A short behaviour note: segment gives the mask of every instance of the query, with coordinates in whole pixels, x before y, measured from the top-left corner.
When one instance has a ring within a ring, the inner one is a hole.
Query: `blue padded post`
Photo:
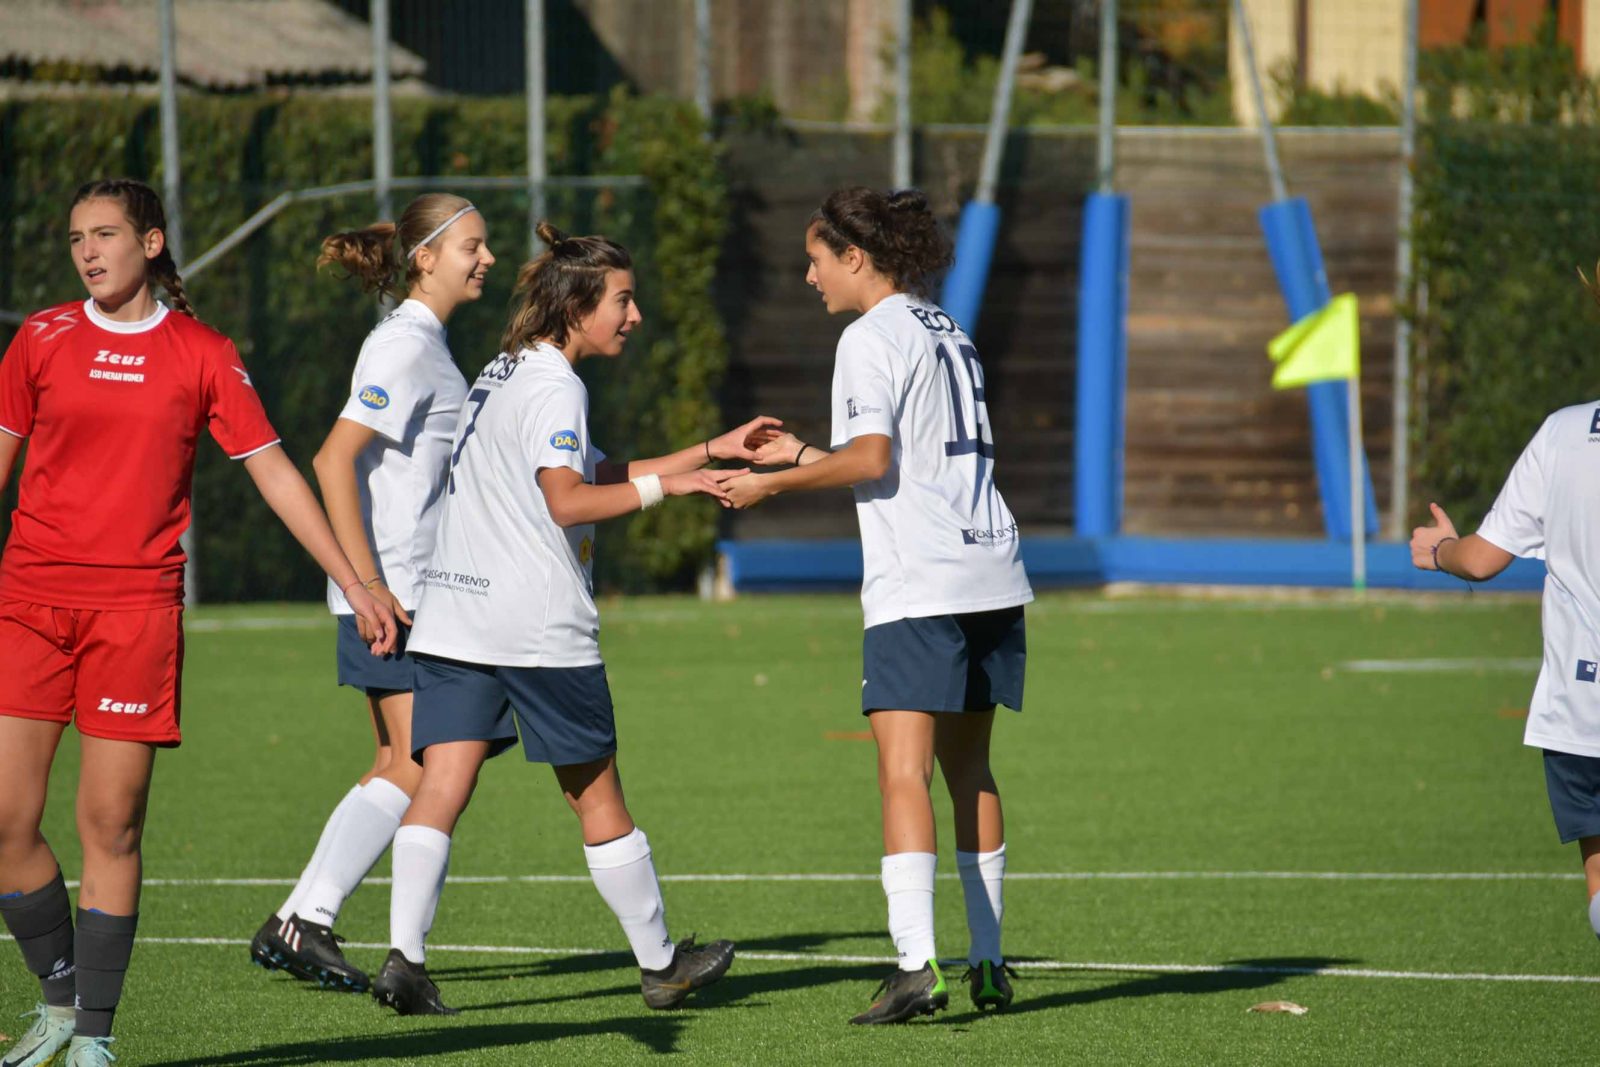
[[[1321,309],[1332,299],[1309,205],[1304,198],[1297,197],[1265,205],[1258,214],[1291,323]],[[1315,383],[1307,387],[1314,458],[1327,533],[1332,539],[1347,540],[1351,538],[1349,446],[1348,433],[1348,388],[1343,381]],[[1369,536],[1378,533],[1378,517],[1370,471],[1364,470],[1365,524]]]
[[[1002,213],[995,203],[972,200],[962,210],[955,244],[953,264],[945,279],[939,305],[972,337],[976,337],[977,325]]]
[[[1126,313],[1128,288],[1130,208],[1126,195],[1092,193],[1085,203],[1081,250],[1076,382],[1074,509],[1076,531],[1081,538],[1113,537],[1121,530],[1126,378]]]

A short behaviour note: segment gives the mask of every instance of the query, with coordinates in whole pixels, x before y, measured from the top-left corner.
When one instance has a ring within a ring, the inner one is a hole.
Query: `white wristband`
[[[649,474],[630,479],[632,485],[636,488],[641,500],[641,510],[647,510],[661,503],[664,498],[664,494],[659,475]]]

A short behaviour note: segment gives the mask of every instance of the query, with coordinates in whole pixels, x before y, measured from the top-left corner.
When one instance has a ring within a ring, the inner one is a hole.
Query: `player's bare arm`
[[[630,481],[615,481],[608,484],[588,484],[579,472],[565,467],[550,467],[539,470],[538,480],[552,518],[559,526],[568,527],[599,522],[639,510],[655,502],[645,500],[641,488]],[[697,470],[659,476],[661,496],[680,496],[703,493],[728,506],[724,483],[749,473],[747,469]]]
[[[1415,528],[1410,543],[1413,565],[1422,570],[1439,570],[1470,581],[1485,581],[1501,573],[1514,559],[1513,555],[1476,534],[1461,538],[1446,512],[1437,503],[1429,503],[1435,521],[1430,525]]]
[[[337,419],[312,462],[328,519],[341,548],[367,589],[380,601],[386,603],[400,621],[409,626],[413,622],[399,600],[383,582],[366,533],[355,469],[356,459],[377,436],[376,431],[353,420]]]
[[[665,456],[627,461],[606,460],[596,465],[596,484],[611,484],[651,474],[668,475],[693,471],[716,461],[759,462],[759,451],[780,435],[781,420],[771,416],[759,416],[720,435]]]
[[[891,463],[891,443],[889,437],[879,434],[865,434],[857,437],[837,452],[820,454],[815,462],[810,461],[812,446],[807,446],[799,464],[784,470],[761,474],[751,474],[728,481],[726,488],[728,498],[734,507],[742,509],[755,506],[769,497],[785,492],[848,487],[883,477]]]

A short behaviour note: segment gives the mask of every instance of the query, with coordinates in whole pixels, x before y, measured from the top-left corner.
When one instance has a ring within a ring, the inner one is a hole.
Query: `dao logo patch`
[[[579,451],[579,442],[576,433],[571,430],[562,430],[552,435],[549,440],[552,447],[561,450],[575,452]]]
[[[1596,683],[1600,672],[1600,663],[1593,661],[1579,660],[1577,665],[1576,680],[1585,682]]]
[[[391,402],[389,396],[383,388],[373,385],[363,386],[358,395],[360,402],[365,406],[375,410],[382,410],[387,408]]]

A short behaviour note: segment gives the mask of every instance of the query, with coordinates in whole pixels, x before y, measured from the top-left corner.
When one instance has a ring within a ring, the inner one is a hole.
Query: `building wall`
[[[1305,71],[1307,83],[1326,90],[1355,89],[1377,96],[1398,91],[1402,78],[1402,65],[1404,4],[1395,0],[1340,0],[1336,4],[1324,1],[1308,3],[1306,34],[1308,53]]]
[[[1300,0],[1243,0],[1256,66],[1261,75],[1262,88],[1266,97],[1269,116],[1276,118],[1278,110],[1270,74],[1284,64],[1297,62],[1297,8]],[[1234,112],[1241,124],[1256,125],[1259,120],[1251,85],[1249,66],[1244,46],[1244,37],[1236,19],[1229,18],[1229,69],[1234,98]]]
[[[856,105],[853,96],[875,91],[884,73],[875,52],[887,39],[880,27],[892,17],[892,0],[711,0],[713,96],[720,98],[768,92],[786,113],[803,117],[837,112],[849,100],[856,110],[870,111],[871,103]],[[600,44],[640,89],[692,97],[695,84],[694,0],[572,0],[586,18]]]
[[[1405,0],[1243,0],[1271,115],[1278,112],[1271,76],[1286,63],[1297,63],[1305,84],[1326,92],[1347,90],[1381,98],[1397,91],[1402,78]],[[1600,0],[1482,0],[1483,28],[1491,48],[1528,41],[1546,16],[1554,12],[1560,37],[1572,47],[1583,70],[1600,74]],[[1419,41],[1422,48],[1443,47],[1463,43],[1473,31],[1480,0],[1419,0]],[[1238,25],[1230,19],[1230,68],[1236,113],[1242,123],[1255,124],[1256,114]]]

